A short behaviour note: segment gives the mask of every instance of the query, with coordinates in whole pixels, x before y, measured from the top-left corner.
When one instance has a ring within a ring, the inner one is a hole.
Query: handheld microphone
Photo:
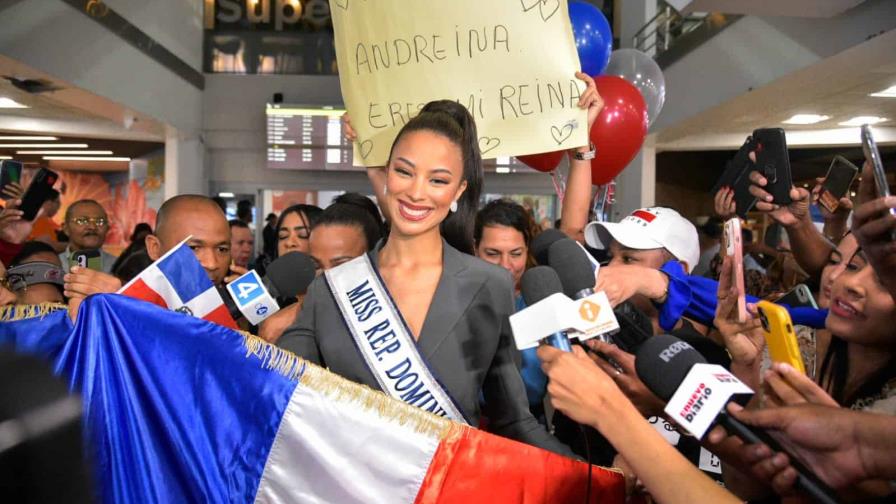
[[[721,366],[706,364],[706,359],[689,344],[671,335],[657,335],[645,341],[638,350],[635,361],[637,375],[652,392],[661,399],[668,402],[665,411],[680,426],[699,439],[715,425],[720,425],[749,444],[764,443],[775,451],[786,453],[797,473],[796,487],[821,503],[836,504],[835,492],[802,464],[798,459],[767,432],[744,424],[727,412],[727,406],[731,401],[739,402],[752,396],[752,391]]]
[[[528,307],[554,294],[562,292],[562,284],[556,272],[551,268],[547,266],[537,266],[526,271],[521,278],[521,293]],[[564,351],[571,351],[571,347],[567,333],[560,331],[547,336],[547,340],[550,345]]]
[[[595,279],[594,272],[590,262],[586,256],[586,252],[572,239],[564,238],[550,245],[548,254],[549,264],[557,273],[566,295],[573,299],[581,299],[594,294]]]
[[[566,238],[555,242],[550,246],[549,255],[550,264],[557,272],[564,287],[565,293],[573,299],[581,299],[594,294],[595,275],[592,261],[587,252],[578,243],[571,239]],[[634,352],[641,343],[653,335],[653,327],[648,317],[628,302],[619,304],[613,311],[615,316],[621,321],[622,330],[602,338],[605,342],[610,340],[622,349],[630,353]]]
[[[285,254],[272,261],[267,268],[265,277],[263,281],[265,286],[276,300],[281,309],[296,302],[296,297],[306,293],[309,286],[314,279],[316,267],[312,259],[306,254],[297,251]]]
[[[558,229],[549,228],[536,235],[532,240],[529,247],[530,252],[538,265],[548,265],[549,259],[549,249],[552,244],[563,239],[568,239],[567,235]]]
[[[230,315],[235,322],[244,317],[243,313],[240,311],[228,290],[225,284],[220,284],[215,286],[215,287]]]
[[[278,303],[270,294],[259,274],[255,270],[251,270],[224,286],[227,292],[226,296],[222,294],[225,303],[234,319],[244,317],[253,325],[257,325],[280,310]],[[238,315],[234,316],[234,307]]]

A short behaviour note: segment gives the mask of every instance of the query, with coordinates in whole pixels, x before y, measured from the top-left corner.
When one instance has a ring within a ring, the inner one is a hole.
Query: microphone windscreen
[[[290,252],[279,257],[270,263],[266,271],[266,276],[278,294],[274,297],[294,297],[305,293],[308,287],[315,278],[315,265],[310,256],[301,252]]]
[[[664,401],[669,401],[694,364],[706,363],[706,359],[689,344],[671,335],[664,334],[652,337],[642,343],[636,354],[635,362],[636,372],[641,381],[658,397]]]
[[[554,243],[549,247],[549,265],[557,272],[566,295],[574,299],[578,293],[585,289],[593,289],[595,285],[595,275],[591,263],[586,256],[586,252],[573,239],[565,238]]]
[[[536,266],[526,271],[521,278],[521,292],[525,302],[529,306],[534,304],[549,296],[563,291],[561,282],[554,270],[547,266]]]
[[[566,234],[555,228],[550,228],[543,231],[533,238],[530,244],[529,249],[532,256],[539,265],[548,265],[548,252],[551,245],[557,241],[563,239],[568,238]]]

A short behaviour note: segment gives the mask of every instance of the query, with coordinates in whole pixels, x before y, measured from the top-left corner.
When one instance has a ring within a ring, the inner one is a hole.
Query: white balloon
[[[635,49],[619,49],[612,53],[604,74],[620,76],[635,86],[641,93],[646,103],[649,125],[652,125],[662,110],[665,99],[665,82],[663,74],[655,60],[646,54]]]

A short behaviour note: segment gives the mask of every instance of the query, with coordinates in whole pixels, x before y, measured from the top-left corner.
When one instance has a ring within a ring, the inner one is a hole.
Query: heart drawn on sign
[[[366,159],[372,151],[373,147],[373,143],[372,140],[367,140],[360,143],[359,149],[362,159]]]
[[[333,0],[336,5],[344,10],[348,10],[348,6],[349,0]]]
[[[499,138],[491,137],[481,137],[478,139],[481,154],[485,154],[490,151],[495,149],[501,144],[501,140]]]
[[[546,22],[554,16],[560,7],[560,0],[520,0],[525,13],[533,9],[537,6],[539,7],[541,18]]]
[[[568,123],[559,128],[553,125],[551,128],[551,135],[558,145],[562,145],[572,134],[575,127],[573,123]]]

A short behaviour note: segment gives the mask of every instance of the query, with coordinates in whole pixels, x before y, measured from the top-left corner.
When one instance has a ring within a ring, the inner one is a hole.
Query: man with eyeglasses
[[[109,221],[106,213],[102,206],[94,200],[84,199],[75,202],[67,208],[63,230],[69,237],[69,245],[59,256],[61,262],[66,273],[70,272],[70,265],[72,254],[81,251],[91,251],[95,250],[99,252],[103,272],[110,273],[117,257],[102,250],[109,227]]]

